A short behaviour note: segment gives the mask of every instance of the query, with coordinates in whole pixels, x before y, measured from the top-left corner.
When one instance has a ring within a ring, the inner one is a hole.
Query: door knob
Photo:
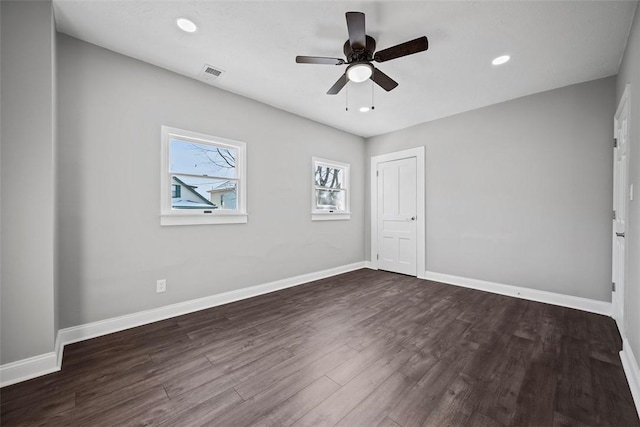
[[[620,233],[616,233],[618,232],[615,233],[617,237],[620,237],[625,238],[625,234],[624,232]]]
[[[411,220],[413,221],[417,218],[414,216],[410,218],[412,219]]]

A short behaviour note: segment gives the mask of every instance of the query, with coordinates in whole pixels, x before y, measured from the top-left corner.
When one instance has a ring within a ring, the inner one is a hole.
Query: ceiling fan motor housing
[[[351,45],[349,40],[346,41],[343,48],[343,51],[348,63],[357,62],[373,61],[373,53],[375,52],[376,44],[375,39],[367,35],[366,38],[366,48],[358,50],[354,50]]]

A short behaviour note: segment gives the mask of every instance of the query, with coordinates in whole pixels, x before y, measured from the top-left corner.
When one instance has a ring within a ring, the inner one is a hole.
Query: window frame
[[[161,193],[160,202],[161,206],[160,213],[160,222],[162,226],[211,224],[228,224],[247,223],[248,217],[246,209],[246,142],[233,140],[162,125],[161,130],[161,176],[160,189]],[[232,211],[212,209],[192,209],[184,210],[172,208],[172,176],[179,173],[170,171],[171,162],[170,143],[171,139],[178,139],[187,142],[210,145],[223,148],[230,148],[237,150],[236,169],[237,183],[237,209]]]
[[[316,157],[312,157],[311,168],[311,221],[338,220],[350,220],[351,216],[350,203],[350,164],[332,160]],[[330,211],[317,209],[316,198],[316,191],[318,187],[315,182],[315,173],[318,166],[326,166],[343,170],[343,188],[340,189],[345,191],[345,209],[340,211]]]

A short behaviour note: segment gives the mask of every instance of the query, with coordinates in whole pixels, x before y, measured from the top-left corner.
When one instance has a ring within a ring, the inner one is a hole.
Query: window
[[[161,225],[177,225],[247,223],[246,205],[246,147],[245,143],[179,129],[162,126],[161,131],[162,163],[161,182]]]
[[[312,220],[346,220],[350,219],[350,206],[349,181],[350,165],[343,163],[313,157],[312,162]]]
[[[172,199],[179,198],[181,197],[181,186],[177,184],[172,186]]]

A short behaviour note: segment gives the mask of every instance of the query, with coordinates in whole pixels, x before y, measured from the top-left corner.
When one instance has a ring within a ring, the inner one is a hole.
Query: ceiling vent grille
[[[200,73],[203,78],[207,80],[218,79],[224,71],[224,70],[218,68],[207,64],[205,64],[205,65]]]

